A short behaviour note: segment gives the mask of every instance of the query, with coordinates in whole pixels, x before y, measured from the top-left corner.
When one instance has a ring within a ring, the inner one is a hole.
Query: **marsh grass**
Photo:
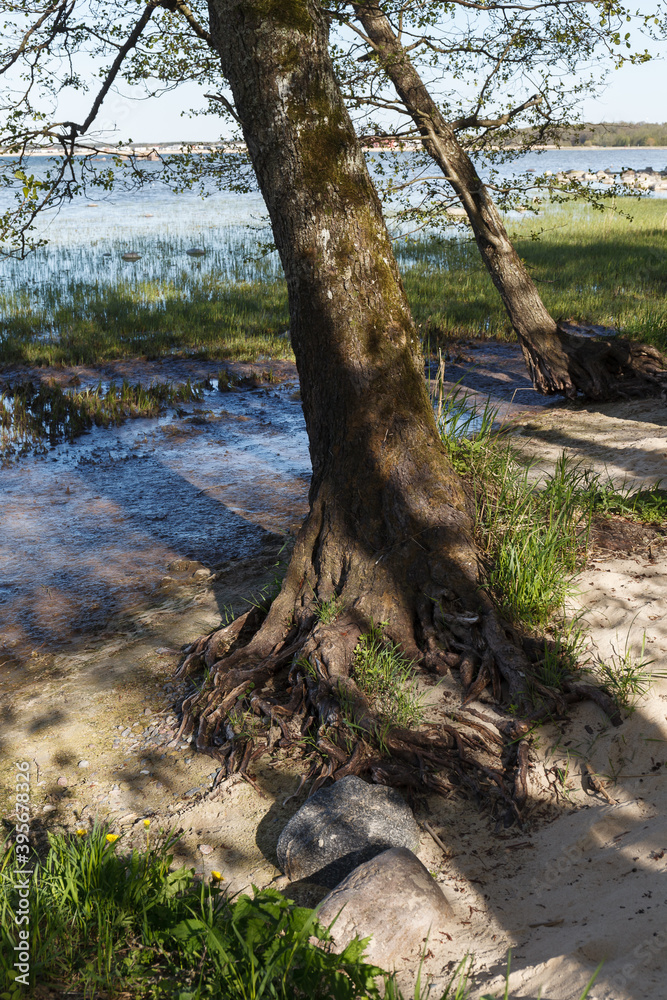
[[[91,272],[88,248],[61,266],[59,247],[43,249],[45,278],[15,269],[11,284],[0,287],[0,365],[86,364],[123,357],[192,356],[254,361],[261,356],[292,358],[290,340],[282,335],[289,325],[286,286],[274,266],[241,267],[248,252],[248,242],[232,245],[208,271],[173,266],[173,255],[182,248],[176,239],[172,250],[165,241],[144,271],[109,270],[100,265],[89,279],[79,276]],[[667,203],[660,199],[635,200],[620,198],[613,209],[602,214],[582,205],[547,206],[538,219],[507,220],[518,251],[524,259],[552,315],[612,327],[662,348],[667,347],[667,278],[664,265]],[[408,298],[423,339],[435,349],[453,338],[486,338],[515,339],[499,297],[479,257],[475,244],[468,239],[423,237],[416,241],[397,240],[395,246]]]
[[[201,398],[203,385],[191,383],[189,379],[183,384],[157,383],[145,388],[140,384],[132,385],[125,381],[118,387],[113,381],[105,388],[100,381],[97,387],[80,391],[64,390],[54,383],[34,383],[30,381],[15,384],[0,392],[0,460],[31,453],[43,453],[48,445],[54,445],[62,441],[70,442],[94,426],[119,425],[128,418],[155,417],[169,405]]]

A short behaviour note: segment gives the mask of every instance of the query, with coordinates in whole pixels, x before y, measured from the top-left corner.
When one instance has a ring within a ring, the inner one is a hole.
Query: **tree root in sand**
[[[555,334],[530,342],[520,337],[521,345],[532,381],[538,391],[545,394],[562,393],[571,400],[580,397],[596,401],[651,396],[664,396],[667,392],[667,358],[653,347],[616,336],[613,331],[604,332],[597,328],[588,328],[561,322]]]
[[[447,710],[444,720],[413,730],[385,724],[354,680],[354,652],[367,619],[352,611],[342,611],[331,624],[318,621],[316,601],[293,611],[286,627],[280,611],[290,587],[284,588],[268,615],[256,606],[234,621],[189,645],[178,673],[181,678],[204,673],[205,678],[184,701],[179,738],[190,736],[196,729],[196,749],[222,763],[217,783],[236,773],[255,784],[248,770],[253,762],[277,749],[301,748],[307,768],[299,789],[309,783],[311,794],[329,780],[336,781],[348,775],[361,775],[374,782],[402,788],[409,795],[434,792],[445,797],[462,792],[490,805],[500,825],[520,822],[528,800],[529,753],[526,737],[536,723],[546,718],[563,717],[574,700],[593,699],[617,725],[621,721],[613,702],[599,689],[572,680],[561,693],[539,684],[519,637],[498,615],[487,596],[482,593],[479,613],[444,613],[430,601],[420,623],[421,649],[406,649],[415,664],[431,682],[451,670],[459,671],[463,701],[458,711]],[[492,715],[469,706],[482,696],[492,704]],[[503,698],[525,714],[519,719],[502,707]],[[540,700],[540,710],[534,710],[535,696]]]

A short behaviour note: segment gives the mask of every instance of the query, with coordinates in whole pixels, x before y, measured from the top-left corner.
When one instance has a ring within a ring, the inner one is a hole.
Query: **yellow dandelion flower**
[[[86,836],[87,832],[88,831],[82,828],[80,828],[76,830],[76,834],[79,838],[80,837]]]
[[[110,833],[106,835],[106,839],[108,843],[112,844],[118,839],[119,835]]]
[[[215,881],[220,881],[224,880],[224,877],[221,872],[213,870],[211,873],[211,879]]]
[[[150,819],[144,819],[143,823],[144,827],[148,829],[148,828],[150,825]]]

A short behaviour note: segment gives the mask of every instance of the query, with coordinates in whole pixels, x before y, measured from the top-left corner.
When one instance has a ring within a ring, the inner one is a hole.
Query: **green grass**
[[[372,625],[369,631],[361,636],[354,653],[352,675],[358,686],[369,699],[383,722],[389,726],[407,727],[419,724],[424,717],[414,685],[414,670],[412,664],[403,656],[400,647],[386,639],[383,633],[383,625]]]
[[[602,213],[578,204],[546,207],[539,218],[527,216],[507,225],[517,251],[524,260],[549,311],[554,317],[577,320],[617,328],[624,334],[667,349],[667,201],[659,199],[636,200],[619,198],[615,210]],[[402,271],[413,314],[423,336],[434,345],[453,337],[485,337],[511,340],[515,338],[499,297],[483,265],[473,241],[446,240],[441,243],[422,241],[403,251]],[[531,231],[542,231],[539,240],[531,239]],[[629,222],[624,213],[633,216]]]
[[[467,481],[474,500],[477,540],[488,561],[487,583],[501,611],[510,619],[530,629],[543,628],[561,613],[566,599],[574,590],[573,580],[585,549],[590,504],[582,501],[582,473],[562,456],[552,474],[536,485],[529,467],[521,465],[505,436],[494,428],[495,413],[487,406],[479,418],[480,427],[469,438],[461,435],[472,429],[476,414],[465,393],[456,389],[444,397],[440,394],[436,413],[442,440],[455,468]],[[443,376],[441,367],[439,386]]]
[[[436,386],[436,415],[443,442],[455,470],[466,479],[474,499],[477,540],[488,561],[487,582],[500,609],[509,619],[530,629],[539,629],[562,617],[565,600],[575,592],[574,578],[583,564],[592,519],[617,514],[643,522],[664,523],[667,519],[667,492],[656,483],[653,487],[633,492],[632,487],[621,488],[562,453],[552,473],[536,478],[531,465],[523,465],[501,429],[495,429],[495,413],[487,406],[479,413],[464,392],[457,387],[444,397],[442,390],[444,371],[442,364]],[[552,654],[547,651],[545,663]]]
[[[288,326],[286,284],[281,280],[230,283],[211,277],[195,283],[185,271],[179,279],[167,278],[139,283],[121,282],[111,286],[98,287],[95,283],[71,282],[33,299],[28,292],[0,296],[0,364],[56,365],[85,364],[126,357],[192,356],[251,361],[265,355],[275,358],[292,357],[289,340],[279,336]]]
[[[631,647],[629,633],[622,650],[613,648],[610,656],[603,660],[599,659],[593,670],[597,682],[605,688],[614,699],[617,705],[629,714],[633,711],[637,703],[650,689],[656,677],[665,677],[664,672],[655,673],[649,669],[653,661],[645,657],[646,645],[646,632],[642,636],[639,652],[636,656]]]
[[[109,843],[107,827],[96,826],[77,835],[49,834],[49,853],[30,880],[30,944],[32,985],[60,987],[90,996],[122,991],[125,996],[198,1000],[209,997],[219,1000],[291,999],[296,996],[342,1000],[365,996],[380,999],[384,973],[363,961],[364,942],[354,941],[338,956],[314,944],[328,941],[328,931],[317,924],[315,914],[288,901],[275,890],[267,889],[229,900],[217,881],[197,882],[191,869],[171,870],[173,838],[162,838],[155,847],[121,854],[117,842]],[[17,929],[12,917],[18,910],[20,877],[11,851],[5,856],[0,899],[0,981],[3,997],[30,996],[30,992],[14,980],[13,960]]]
[[[0,995],[5,1000],[45,996],[44,989],[87,999],[122,995],[125,1000],[288,1000],[300,997],[328,1000],[404,1000],[393,976],[363,960],[367,940],[354,939],[339,955],[326,948],[331,932],[317,923],[316,911],[298,906],[271,888],[230,898],[221,887],[220,873],[212,873],[210,881],[197,880],[191,868],[172,869],[174,836],[161,834],[151,846],[147,820],[146,846],[122,852],[122,841],[101,824],[69,834],[48,834],[48,851],[42,860],[32,855],[29,876],[22,875],[13,846],[6,850],[0,864]],[[474,984],[472,956],[463,958],[439,1000],[469,1000]],[[27,929],[30,955],[29,986],[17,981],[16,953],[20,929]],[[24,881],[28,880],[29,923],[16,924]],[[420,966],[413,994],[414,1000],[435,996],[423,982]],[[503,999],[509,998],[509,962]],[[580,1000],[586,998],[591,979]],[[481,1000],[496,1000],[488,994]]]
[[[254,361],[261,356],[292,358],[289,340],[280,336],[289,325],[285,282],[266,267],[261,277],[239,280],[170,267],[168,247],[164,247],[164,269],[139,280],[122,276],[109,283],[68,278],[65,272],[33,289],[29,283],[0,293],[0,365],[88,364],[123,357],[196,356]],[[664,265],[667,240],[667,205],[663,199],[636,200],[620,198],[613,210],[601,213],[580,205],[549,206],[538,219],[528,217],[507,223],[517,246],[552,315],[618,328],[625,334],[665,348],[667,344],[667,270]],[[448,239],[395,244],[410,305],[425,342],[435,347],[453,337],[515,339],[503,307],[471,239]],[[531,231],[543,229],[539,240],[531,239]],[[74,255],[70,266],[76,271],[78,257]],[[39,253],[57,255],[57,248]]]

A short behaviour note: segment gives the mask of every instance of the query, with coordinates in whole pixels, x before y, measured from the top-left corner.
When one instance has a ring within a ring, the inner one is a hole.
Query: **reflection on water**
[[[306,511],[310,468],[305,427],[299,402],[291,398],[293,385],[277,389],[234,393],[208,392],[203,402],[188,405],[157,420],[137,420],[111,430],[96,429],[73,445],[56,447],[46,460],[28,459],[3,471],[0,487],[0,616],[3,622],[2,645],[22,649],[57,645],[78,632],[96,631],[113,613],[131,607],[156,589],[170,561],[184,557],[212,566],[233,558],[250,557],[258,552],[267,531],[284,533],[298,526]]]

